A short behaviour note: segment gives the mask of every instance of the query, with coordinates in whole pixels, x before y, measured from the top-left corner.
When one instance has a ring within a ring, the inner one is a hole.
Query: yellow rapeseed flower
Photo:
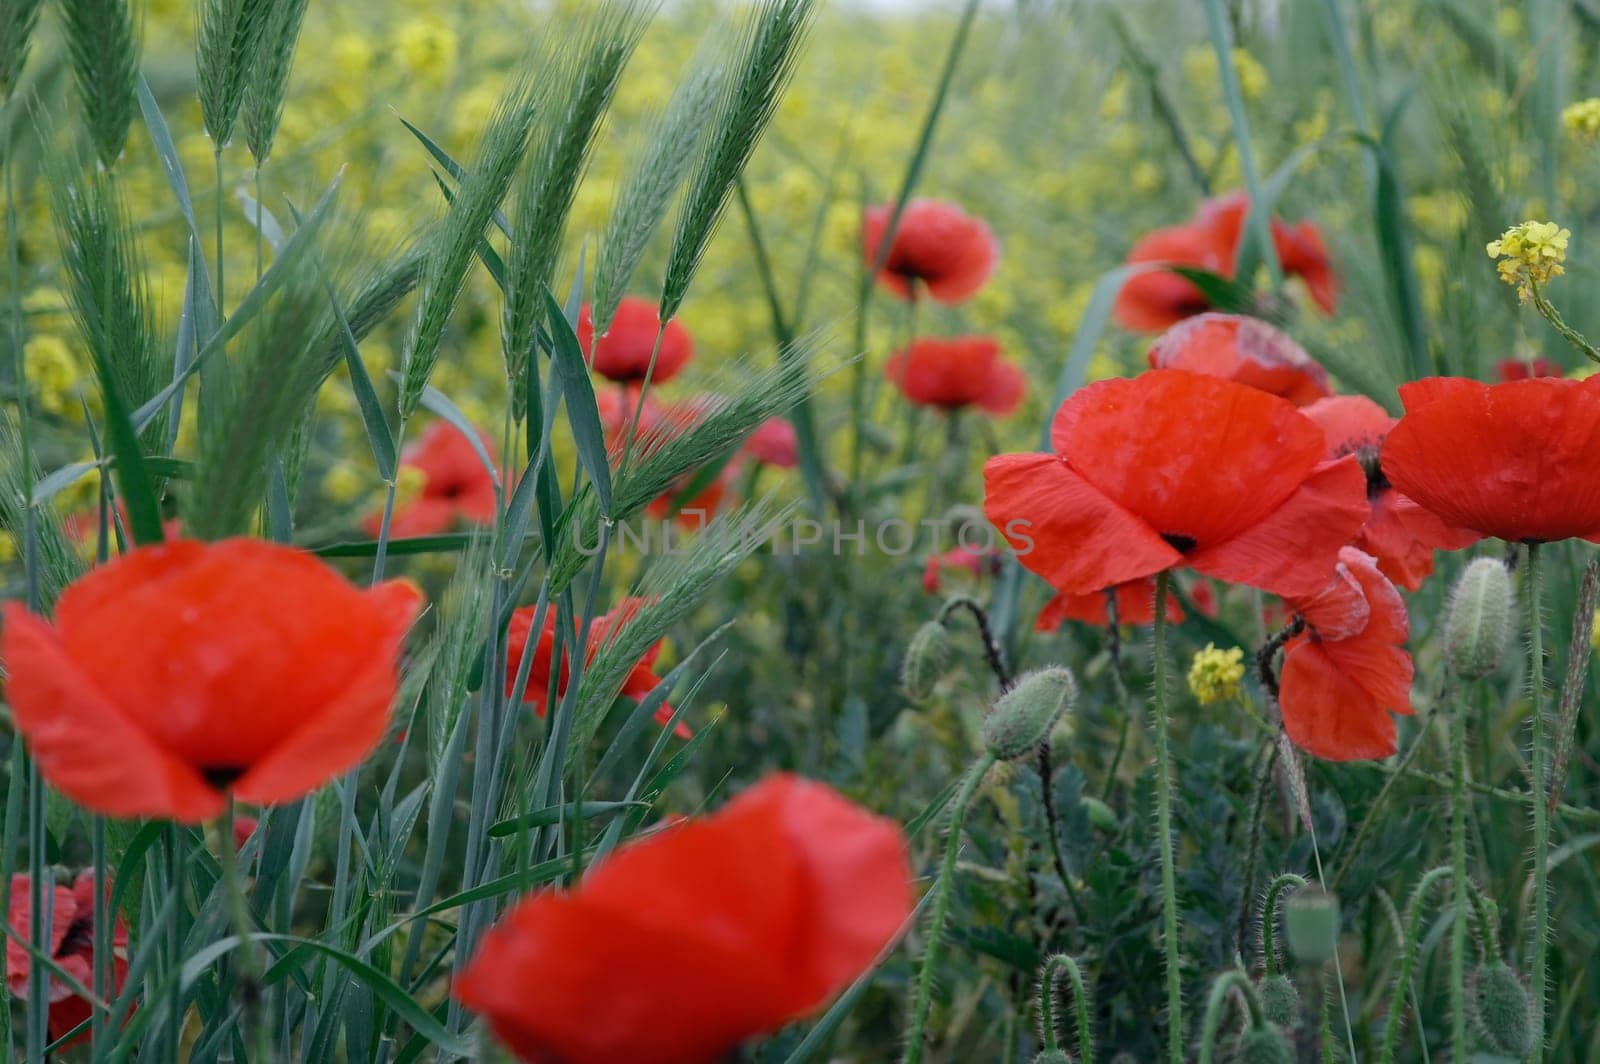
[[[1242,648],[1235,647],[1222,651],[1209,642],[1206,647],[1195,654],[1187,676],[1189,689],[1203,706],[1237,697],[1240,691],[1240,683],[1245,673]]]
[[[66,341],[56,334],[45,333],[36,335],[27,340],[24,346],[27,379],[34,388],[40,407],[49,413],[59,416],[76,415],[80,410],[77,400],[77,387],[80,377],[80,369]]]
[[[404,70],[410,75],[437,81],[442,80],[456,59],[458,44],[457,34],[449,23],[436,18],[416,18],[403,23],[395,33],[394,50]]]
[[[1570,136],[1584,144],[1591,144],[1600,139],[1600,98],[1592,97],[1571,104],[1564,109],[1561,116],[1563,125]]]
[[[1594,614],[1591,624],[1590,639],[1591,646],[1596,650],[1600,652],[1600,610]]]
[[[1529,220],[1512,227],[1486,246],[1487,255],[1498,260],[1497,266],[1501,279],[1507,284],[1517,287],[1520,299],[1525,302],[1531,297],[1533,285],[1542,286],[1563,273],[1570,231],[1553,223]]]

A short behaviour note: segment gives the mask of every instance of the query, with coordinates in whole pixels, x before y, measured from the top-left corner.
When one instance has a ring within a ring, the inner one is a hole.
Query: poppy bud
[[[1115,813],[1105,802],[1091,796],[1083,796],[1080,800],[1092,826],[1097,829],[1108,832],[1117,830],[1119,823]]]
[[[1073,1058],[1062,1049],[1044,1050],[1034,1058],[1033,1064],[1073,1064]]]
[[[1290,951],[1296,960],[1307,966],[1320,966],[1333,958],[1340,930],[1340,914],[1337,898],[1314,885],[1299,890],[1288,899],[1284,906],[1284,927]]]
[[[1001,760],[1018,758],[1034,750],[1045,741],[1056,722],[1070,709],[1076,698],[1076,685],[1070,670],[1055,667],[1035,671],[1020,678],[1013,687],[997,700],[982,725],[981,732],[984,743],[991,754]]]
[[[929,621],[919,628],[908,645],[902,667],[902,685],[907,695],[915,702],[922,702],[930,696],[934,687],[944,675],[948,667],[950,652],[948,631],[940,621]]]
[[[1288,977],[1280,973],[1265,978],[1257,986],[1264,1016],[1272,1023],[1285,1027],[1291,1027],[1297,1022],[1301,999],[1298,991]]]
[[[1529,995],[1517,973],[1501,960],[1486,967],[1480,967],[1473,974],[1469,991],[1469,1013],[1472,1025],[1487,1048],[1496,1053],[1520,1059],[1533,1050],[1534,1038]]]
[[[1235,1043],[1232,1058],[1238,1064],[1293,1064],[1295,1058],[1292,1046],[1278,1028],[1270,1024],[1244,1030]]]
[[[1461,676],[1471,679],[1487,676],[1498,667],[1512,635],[1513,592],[1509,573],[1501,562],[1492,558],[1480,557],[1471,562],[1462,573],[1452,592],[1444,624],[1444,646],[1449,665]]]

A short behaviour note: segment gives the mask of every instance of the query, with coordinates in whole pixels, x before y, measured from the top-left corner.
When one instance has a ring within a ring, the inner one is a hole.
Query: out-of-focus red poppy
[[[1546,377],[1495,385],[1457,378],[1430,378],[1402,385],[1399,391],[1406,413],[1388,435],[1381,452],[1381,467],[1395,488],[1451,525],[1508,541],[1543,542],[1579,537],[1600,543],[1600,392],[1600,376],[1579,381]]]
[[[1002,454],[985,465],[985,513],[1013,545],[1021,562],[1062,593],[1085,594],[1180,567],[1280,594],[1311,594],[1325,585],[1339,553],[1368,516],[1364,477],[1354,457],[1325,462],[1322,432],[1286,401],[1234,382],[1178,370],[1152,370],[1136,378],[1101,381],[1079,390],[1057,411],[1052,428],[1053,454]]]
[[[54,962],[86,988],[94,987],[94,872],[85,870],[70,887],[57,882],[49,893],[50,930],[48,952]],[[29,941],[32,929],[32,880],[27,874],[17,874],[10,880],[8,922],[16,937],[7,936],[4,959],[7,987],[13,997],[27,1001],[29,991],[31,956],[21,943]],[[78,995],[53,974],[49,976],[47,1029],[52,1040],[60,1039],[92,1015],[90,1003]],[[127,976],[128,933],[121,916],[116,917],[111,937],[112,956],[109,968],[112,997],[121,992]],[[89,1038],[87,1031],[68,1045],[79,1045]]]
[[[1323,429],[1330,459],[1354,454],[1366,476],[1370,516],[1354,541],[1355,546],[1375,557],[1382,572],[1393,582],[1415,592],[1433,571],[1433,554],[1436,549],[1458,550],[1478,540],[1477,534],[1448,525],[1392,486],[1383,470],[1379,453],[1396,420],[1374,401],[1362,396],[1329,397],[1304,408],[1303,413]]]
[[[910,402],[947,410],[958,410],[974,405],[988,413],[1003,416],[1015,411],[1026,393],[1026,378],[1021,369],[1001,357],[999,342],[987,336],[962,336],[951,338],[922,338],[889,357],[885,369],[886,375]]]
[[[902,299],[916,300],[921,286],[939,303],[960,304],[976,293],[993,273],[999,260],[1000,246],[989,226],[965,213],[952,203],[920,198],[905,204],[878,280]],[[864,213],[863,248],[868,267],[876,264],[893,211],[893,203],[868,208]]]
[[[1373,557],[1353,547],[1345,547],[1333,580],[1316,595],[1288,600],[1289,607],[1305,621],[1305,631],[1287,642],[1281,676],[1280,707],[1285,728],[1291,740],[1313,756],[1336,761],[1383,758],[1396,753],[1396,729],[1391,713],[1409,714],[1414,662],[1404,647],[1409,632],[1407,613],[1399,593],[1379,569]]]
[[[1495,366],[1496,376],[1500,382],[1509,382],[1540,377],[1562,377],[1564,372],[1559,364],[1547,358],[1537,357],[1530,361],[1516,358],[1497,361]]]
[[[1135,244],[1125,261],[1129,264],[1157,263],[1194,268],[1233,279],[1237,253],[1249,200],[1238,193],[1204,202],[1190,223],[1154,230]],[[1166,271],[1149,270],[1130,277],[1119,292],[1113,314],[1124,329],[1159,333],[1185,318],[1211,309],[1211,303],[1202,290],[1185,278]],[[1271,229],[1274,247],[1286,275],[1300,277],[1322,311],[1331,313],[1337,304],[1338,283],[1319,229],[1309,220],[1294,225],[1272,218]]]
[[[397,506],[390,523],[390,535],[398,537],[433,535],[451,530],[458,522],[487,523],[494,520],[497,504],[493,479],[468,438],[452,424],[441,419],[430,424],[421,437],[405,448],[400,458],[401,469],[421,474],[421,493]],[[366,517],[363,528],[375,537],[382,527],[382,510]],[[492,459],[496,448],[486,435],[479,431],[479,440]]]
[[[242,849],[246,843],[255,832],[259,824],[258,818],[246,815],[240,815],[235,818],[233,826],[233,840],[236,851]]]
[[[771,418],[764,422],[751,434],[742,451],[746,456],[759,463],[783,469],[792,469],[798,465],[799,457],[798,438],[793,424],[785,418]]]
[[[949,550],[929,556],[925,561],[922,583],[926,592],[936,595],[941,589],[946,572],[964,572],[976,578],[985,574],[993,575],[998,571],[1000,559],[995,551],[978,551],[961,545]]]
[[[191,824],[222,813],[228,792],[246,801],[270,804],[299,798],[360,762],[381,739],[389,717],[402,641],[421,603],[415,587],[399,580],[360,590],[314,555],[246,538],[207,544],[189,540],[138,548],[77,580],[60,597],[53,624],[8,602],[0,643],[16,725],[47,782],[90,811],[117,817],[164,817]]]
[[[763,780],[714,815],[692,819],[619,849],[569,891],[543,891],[520,902],[491,930],[453,988],[458,1001],[486,1017],[493,1033],[524,1061],[599,1064],[705,1064],[731,1054],[741,1042],[813,1012],[871,966],[897,936],[911,913],[912,889],[907,843],[898,825],[865,812],[822,784],[780,774]]]
[[[661,339],[654,370],[650,375],[652,384],[663,383],[678,375],[694,356],[694,342],[688,330],[677,320],[669,321],[662,331],[657,307],[650,301],[636,297],[625,297],[619,303],[609,330],[595,344],[591,309],[587,304],[582,307],[576,333],[581,346],[594,371],[611,380],[629,384],[644,381],[659,332]]]
[[[541,717],[546,715],[557,626],[556,609],[552,606],[547,609],[534,651],[523,699]],[[592,662],[601,649],[632,621],[644,604],[643,600],[628,597],[614,611],[592,618],[585,663]],[[514,695],[515,682],[537,609],[531,606],[514,611],[510,621],[507,639],[506,695]],[[661,650],[662,641],[657,640],[631,669],[623,683],[621,695],[636,701],[642,701],[662,680],[653,670]],[[556,695],[558,699],[564,695],[569,675],[569,661],[577,635],[575,630],[564,642]],[[675,710],[664,701],[655,714],[656,721],[664,726],[670,722]],[[693,733],[681,720],[673,732],[680,738],[691,738]]]
[[[1152,624],[1155,618],[1155,579],[1148,577],[1118,585],[1113,589],[1081,594],[1057,593],[1041,610],[1034,627],[1040,631],[1054,631],[1068,620],[1102,627],[1110,624],[1109,595],[1115,593],[1118,623],[1137,626]],[[1168,596],[1165,613],[1167,620],[1176,623],[1184,619],[1183,609],[1174,596]]]
[[[660,521],[670,517],[680,524],[690,527],[700,527],[712,520],[731,497],[734,483],[741,467],[741,455],[735,455],[717,474],[687,499],[679,503],[679,497],[701,477],[698,471],[685,476],[646,507],[646,516]],[[640,421],[632,452],[635,462],[693,427],[726,400],[714,395],[701,395],[663,406],[649,408]],[[625,424],[611,440],[613,463],[620,460],[627,429]],[[633,413],[631,408],[627,411],[630,421]]]
[[[92,553],[98,542],[100,517],[98,506],[77,511],[65,517],[62,522],[62,532],[83,550]],[[115,518],[108,520],[107,533],[109,550],[112,555],[119,553],[116,531],[117,522],[127,532],[130,527],[125,505],[119,500],[115,506]],[[169,540],[181,538],[181,521],[176,518],[168,518],[162,522],[163,537]],[[131,535],[126,537],[131,546]]]
[[[1157,339],[1148,352],[1151,368],[1182,369],[1233,380],[1304,406],[1330,394],[1326,370],[1286,334],[1263,321],[1246,316],[1215,313],[1207,313],[1179,322]]]

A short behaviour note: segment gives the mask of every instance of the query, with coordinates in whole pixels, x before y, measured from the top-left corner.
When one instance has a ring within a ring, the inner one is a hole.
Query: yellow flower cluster
[[[1591,144],[1600,141],[1600,97],[1593,97],[1568,105],[1562,112],[1562,122],[1569,135],[1582,143]]]
[[[1234,647],[1224,651],[1209,642],[1206,647],[1195,654],[1187,675],[1188,688],[1202,706],[1236,698],[1240,692],[1240,683],[1245,673],[1242,648]]]
[[[1520,299],[1525,302],[1531,298],[1534,288],[1543,286],[1563,273],[1570,231],[1553,223],[1529,220],[1512,227],[1504,232],[1499,239],[1489,242],[1486,248],[1487,254],[1498,261],[1497,268],[1501,278],[1507,284],[1517,287]]]

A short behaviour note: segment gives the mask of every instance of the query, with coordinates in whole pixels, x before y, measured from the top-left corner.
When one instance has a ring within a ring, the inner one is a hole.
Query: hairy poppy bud
[[[920,702],[928,698],[936,684],[944,675],[949,664],[950,647],[948,631],[940,621],[929,621],[921,626],[913,636],[908,646],[902,667],[902,684],[906,693],[913,701]]]
[[[1092,826],[1097,829],[1108,832],[1117,830],[1119,823],[1115,813],[1107,804],[1099,799],[1085,795],[1080,800],[1081,804],[1086,812]]]
[[[1511,638],[1513,605],[1513,593],[1509,573],[1501,562],[1492,558],[1480,557],[1471,562],[1462,573],[1452,592],[1444,624],[1444,646],[1449,665],[1460,675],[1467,678],[1479,678],[1489,675],[1498,667]]]
[[[1264,1015],[1270,1022],[1285,1027],[1291,1027],[1297,1022],[1301,999],[1298,991],[1288,977],[1280,973],[1263,979],[1257,987]]]
[[[1055,667],[1035,671],[1020,678],[1013,687],[997,700],[982,725],[981,734],[986,747],[996,758],[1004,760],[1018,758],[1032,751],[1045,741],[1054,725],[1072,705],[1076,697],[1076,685],[1070,670]]]
[[[1284,927],[1290,951],[1296,960],[1307,966],[1317,966],[1325,963],[1333,958],[1340,929],[1340,912],[1337,898],[1313,885],[1298,890],[1284,904]]]
[[[1520,1059],[1530,1052],[1535,1042],[1529,996],[1518,974],[1501,960],[1486,967],[1481,967],[1473,973],[1468,999],[1472,1025],[1486,1047],[1496,1053]]]
[[[1062,1049],[1044,1050],[1034,1058],[1033,1064],[1073,1064],[1073,1058]]]
[[[1283,1034],[1275,1026],[1266,1025],[1248,1029],[1241,1033],[1234,1046],[1232,1060],[1240,1064],[1291,1064],[1295,1059],[1293,1048]]]

